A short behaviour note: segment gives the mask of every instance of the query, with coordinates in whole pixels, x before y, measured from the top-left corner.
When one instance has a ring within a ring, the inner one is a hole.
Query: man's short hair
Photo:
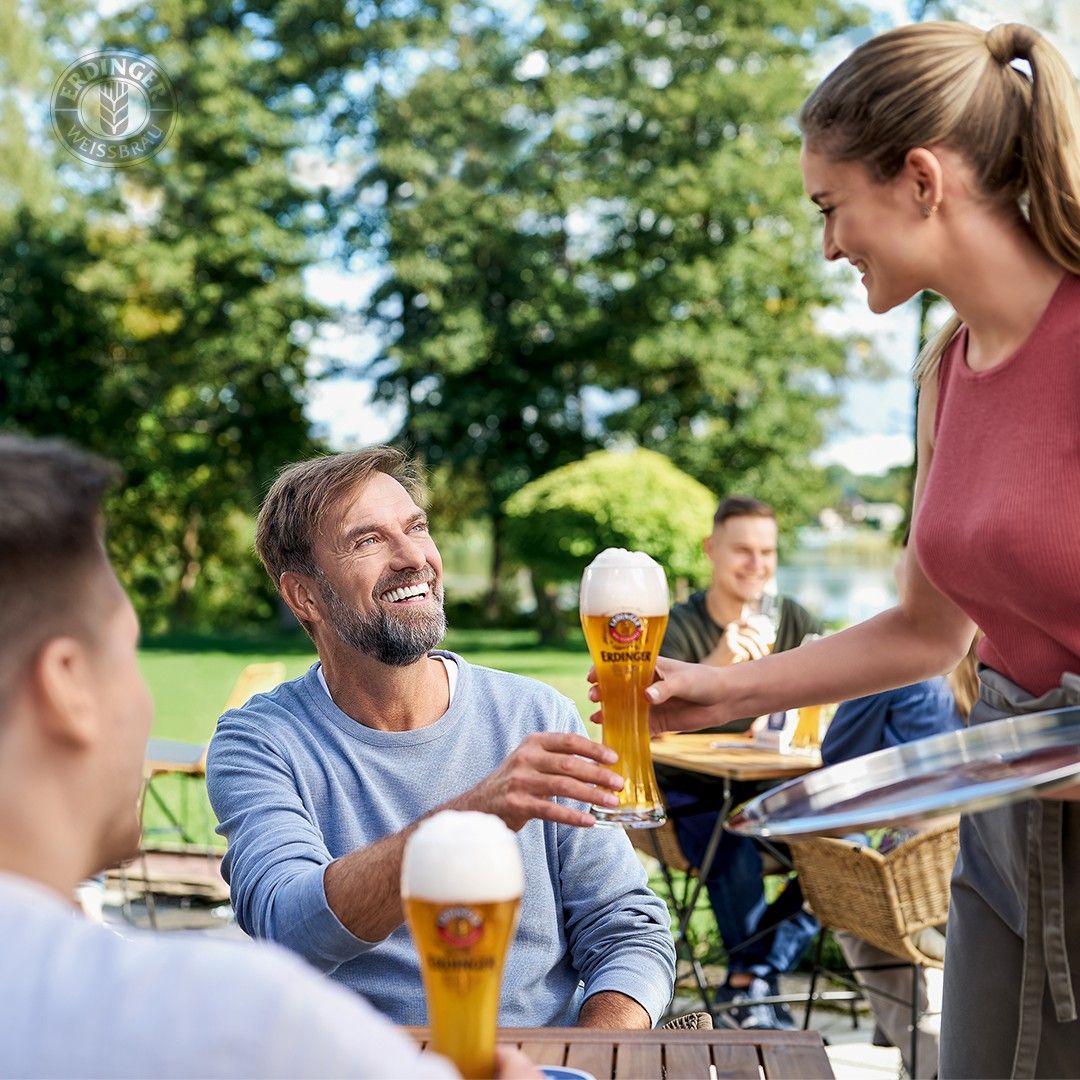
[[[757,517],[766,517],[776,521],[775,509],[769,504],[753,498],[742,496],[730,496],[720,501],[714,516],[714,527],[721,525],[731,518],[752,516]]]
[[[0,707],[4,705],[23,676],[23,670],[44,643],[53,637],[71,635],[91,641],[101,613],[88,597],[95,577],[107,564],[102,538],[101,502],[105,493],[119,477],[119,470],[107,461],[59,440],[43,440],[0,434]]]
[[[322,456],[285,467],[279,474],[264,499],[257,519],[255,548],[266,570],[276,586],[285,570],[317,577],[319,572],[314,553],[314,542],[326,514],[346,496],[364,485],[377,473],[383,473],[398,481],[418,505],[424,506],[426,495],[422,467],[405,452],[391,446],[377,446],[360,450]]]

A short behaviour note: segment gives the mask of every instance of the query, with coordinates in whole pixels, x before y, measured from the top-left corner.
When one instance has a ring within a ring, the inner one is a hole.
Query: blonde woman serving
[[[980,626],[981,695],[971,722],[1080,702],[1080,276],[1080,103],[1072,73],[1052,45],[1029,27],[1008,23],[988,32],[944,21],[897,28],[864,44],[827,77],[804,105],[802,166],[807,193],[824,214],[824,255],[847,260],[860,272],[871,310],[885,313],[925,288],[946,296],[958,315],[921,356],[914,544],[908,549],[907,586],[901,605],[847,631],[792,651],[724,669],[661,660],[650,694],[658,730],[687,730],[816,701],[842,700],[921,680],[954,668]],[[1080,804],[1055,797],[965,817],[949,922],[940,1072],[943,1077],[1080,1076],[1080,902]]]

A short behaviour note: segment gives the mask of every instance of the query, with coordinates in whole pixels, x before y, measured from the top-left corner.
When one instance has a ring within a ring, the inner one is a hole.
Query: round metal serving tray
[[[892,825],[919,825],[958,813],[980,811],[1059,788],[1080,779],[1080,706],[1002,719],[901,745],[812,772],[775,788],[750,801],[728,820],[725,827],[734,833],[759,837],[793,837],[805,835],[841,835]]]

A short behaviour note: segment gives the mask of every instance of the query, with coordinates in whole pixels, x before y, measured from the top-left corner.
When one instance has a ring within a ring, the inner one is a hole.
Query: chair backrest
[[[790,841],[790,846],[806,901],[822,925],[831,929],[847,931],[906,961],[940,968],[940,960],[921,951],[915,940],[925,928],[945,923],[948,914],[949,882],[959,845],[957,824],[950,822],[919,834],[885,855],[866,846],[845,840],[817,837]]]
[[[285,666],[282,661],[251,663],[245,667],[237,678],[222,708],[222,712],[242,706],[255,694],[271,690],[285,679]],[[198,762],[198,770],[205,775],[209,746],[208,740],[202,747]]]
[[[279,661],[274,662],[253,663],[246,666],[237,678],[223,707],[222,712],[241,706],[255,694],[272,689],[285,679],[285,664]]]

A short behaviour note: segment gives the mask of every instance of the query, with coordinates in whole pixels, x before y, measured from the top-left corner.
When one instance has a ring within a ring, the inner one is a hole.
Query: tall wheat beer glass
[[[406,916],[419,956],[427,1002],[432,1050],[449,1058],[466,1080],[495,1076],[495,1044],[499,999],[505,958],[516,927],[524,880],[519,846],[513,832],[496,816],[474,812],[444,811],[422,822],[406,844],[402,868],[402,896]]]
[[[650,747],[649,706],[643,690],[652,682],[658,651],[668,619],[669,603],[666,579],[662,568],[646,553],[607,548],[583,572],[579,609],[584,632],[597,673],[603,708],[603,742],[620,756],[613,767],[625,780],[616,809],[594,806],[589,809],[599,822],[638,828],[657,827],[666,819],[653,768]]]

